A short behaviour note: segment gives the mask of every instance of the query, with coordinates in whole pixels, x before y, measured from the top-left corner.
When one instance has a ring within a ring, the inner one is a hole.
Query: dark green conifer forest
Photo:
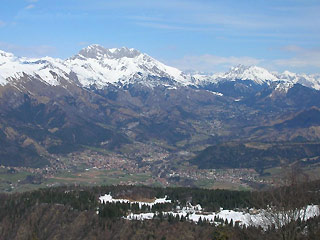
[[[40,189],[30,192],[0,195],[0,239],[214,239],[218,240],[229,239],[267,239],[320,239],[320,217],[310,218],[306,223],[298,219],[294,224],[296,230],[294,238],[289,238],[285,235],[289,231],[285,225],[281,230],[271,226],[266,231],[256,227],[245,227],[231,221],[224,221],[220,219],[215,219],[220,225],[211,224],[204,219],[199,219],[198,223],[188,222],[185,217],[178,217],[171,214],[165,215],[161,213],[175,208],[178,203],[182,205],[187,203],[196,204],[201,204],[205,211],[216,211],[220,208],[231,209],[244,209],[254,207],[258,208],[269,202],[281,200],[282,193],[290,194],[292,192],[301,193],[293,186],[262,192],[254,192],[219,190],[213,190],[190,188],[155,188],[140,186],[112,186],[90,187],[78,187],[65,186],[61,187]],[[138,204],[120,203],[112,203],[100,204],[98,197],[110,192],[116,198],[125,198],[135,200],[167,196],[173,203],[157,204],[151,209],[146,206],[140,209]],[[305,195],[304,201],[315,204],[320,204],[320,197],[319,192],[320,182],[310,182],[303,187]],[[141,221],[124,219],[123,217],[130,213],[151,212],[156,212],[154,219]]]

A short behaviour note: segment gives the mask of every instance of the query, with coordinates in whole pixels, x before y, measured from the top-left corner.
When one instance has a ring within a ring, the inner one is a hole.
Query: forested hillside
[[[175,218],[169,215],[161,215],[161,212],[173,207],[178,203],[188,202],[201,205],[207,210],[216,210],[221,207],[229,209],[252,207],[258,203],[256,200],[260,193],[256,192],[244,192],[220,190],[207,190],[183,188],[172,189],[124,186],[109,186],[107,187],[64,187],[43,189],[35,191],[8,195],[4,194],[0,195],[0,239],[7,239],[139,239],[244,239],[281,239],[281,231],[271,228],[264,230],[253,227],[242,227],[232,222],[223,222],[218,226],[199,220],[197,224],[190,222],[183,218]],[[127,212],[140,212],[144,210],[124,203],[104,204],[99,203],[98,197],[107,192],[112,192],[115,197],[137,200],[151,199],[166,195],[173,200],[171,204],[156,207],[153,211],[160,212],[154,219],[141,221],[135,220],[127,220],[122,218]],[[306,226],[308,230],[304,232],[298,231],[299,239],[317,239],[320,235],[320,217],[309,219]],[[312,192],[308,201],[319,204],[319,196],[314,190],[319,188],[320,182],[313,182],[307,186],[308,192]]]

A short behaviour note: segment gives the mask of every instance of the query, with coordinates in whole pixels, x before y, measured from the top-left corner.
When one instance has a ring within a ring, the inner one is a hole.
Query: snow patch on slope
[[[221,220],[223,221],[233,222],[233,225],[238,224],[241,226],[250,226],[261,227],[266,230],[275,223],[275,221],[280,219],[283,221],[277,224],[281,226],[289,224],[292,219],[289,217],[279,215],[278,218],[271,215],[275,213],[270,213],[265,210],[260,209],[253,213],[241,211],[227,210],[223,210],[216,212],[204,212],[196,208],[194,205],[193,208],[184,208],[181,210],[165,212],[161,212],[164,216],[168,215],[179,216],[179,218],[184,217],[188,221],[198,223],[201,218],[202,221],[206,221],[212,224],[219,225]],[[319,216],[320,214],[318,205],[307,205],[305,211],[301,210],[300,214],[297,215],[297,219],[300,215],[300,219],[307,220],[316,216]],[[130,213],[128,216],[124,217],[129,220],[140,220],[140,221],[153,219],[156,215],[156,213],[150,213],[142,213],[136,214]],[[255,209],[251,209],[252,211]]]
[[[174,211],[162,212],[164,216],[168,215],[179,216],[179,218],[184,217],[188,221],[198,223],[200,219],[205,220],[216,225],[221,224],[221,220],[225,221],[226,220],[230,223],[232,219],[233,224],[238,224],[241,226],[260,226],[264,229],[266,229],[273,224],[276,219],[274,217],[275,213],[271,210],[271,211],[263,209],[248,209],[240,211],[228,210],[220,209],[220,211],[214,212],[205,212],[199,203],[195,206],[190,203],[189,202],[186,206],[182,207],[178,205]],[[157,199],[151,202],[133,201],[125,199],[114,199],[110,193],[99,197],[99,201],[103,204],[108,203],[122,203],[139,204],[139,208],[142,209],[143,204],[152,208],[156,204],[160,204],[171,203],[171,200],[166,197]],[[309,205],[297,212],[296,216],[297,220],[299,217],[304,220],[320,215],[319,205]],[[157,213],[149,212],[135,214],[131,212],[128,216],[124,216],[125,219],[132,220],[150,220],[156,217]],[[286,214],[285,212],[277,214],[278,218],[283,221],[279,223],[279,226],[289,224],[292,218],[280,215],[282,214]]]
[[[100,203],[118,203],[116,202],[122,203],[139,204],[139,207],[141,210],[142,206],[143,205],[148,206],[152,208],[155,204],[160,204],[171,203],[171,200],[168,200],[166,195],[164,198],[153,199],[155,200],[151,202],[133,201],[131,201],[127,199],[114,199],[110,193],[99,197]]]

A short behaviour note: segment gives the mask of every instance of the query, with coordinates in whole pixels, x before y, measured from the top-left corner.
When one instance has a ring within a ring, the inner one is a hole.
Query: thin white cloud
[[[31,4],[27,6],[26,5],[25,9],[28,10],[35,8],[35,5],[33,4]]]
[[[265,67],[270,70],[275,71],[281,72],[285,70],[292,70],[298,72],[315,72],[319,73],[320,65],[320,49],[311,49],[305,48],[295,45],[289,45],[282,48],[281,47],[281,51],[287,52],[291,55],[286,58],[280,58],[271,60],[263,59],[256,58],[247,56],[231,56],[227,57],[207,54],[198,56],[186,56],[180,59],[172,60],[167,62],[168,64],[176,67],[182,70],[187,71],[189,70],[203,72],[216,72],[225,71],[231,67],[239,64],[248,65],[256,65],[260,66]]]
[[[3,27],[7,24],[5,22],[0,20],[0,27]]]
[[[281,50],[285,52],[289,52],[294,53],[304,52],[305,50],[305,49],[299,46],[295,45],[288,45],[281,48]]]
[[[296,58],[280,59],[279,59],[272,61],[276,66],[283,66],[299,68],[311,66],[316,67],[320,67],[320,60],[319,62],[320,57],[317,61],[312,61],[312,62],[307,59],[301,58],[294,57]]]
[[[82,41],[77,44],[80,46],[86,46],[90,45],[89,42],[85,41]]]
[[[52,46],[47,45],[29,46],[25,46],[7,43],[5,42],[0,42],[0,49],[9,52],[11,52],[18,56],[33,57],[38,57],[51,56],[56,53],[56,48]]]
[[[289,45],[282,48],[282,51],[288,52],[294,55],[292,56],[294,57],[274,60],[273,62],[275,65],[293,67],[320,67],[320,50],[319,48],[311,49],[305,48],[295,45]]]
[[[244,36],[262,37],[267,36],[275,40],[283,39],[287,40],[293,32],[302,37],[312,36],[313,42],[320,38],[319,32],[320,18],[318,13],[320,9],[320,3],[297,3],[292,8],[282,9],[284,5],[272,0],[270,4],[261,4],[265,7],[257,7],[249,1],[244,1],[231,7],[229,3],[222,3],[218,1],[180,0],[147,1],[143,0],[125,0],[121,1],[117,0],[103,1],[94,0],[92,1],[82,1],[78,4],[69,4],[55,7],[60,13],[50,12],[40,13],[29,16],[24,13],[21,17],[36,18],[69,17],[83,17],[79,13],[84,12],[90,15],[90,18],[113,18],[112,11],[117,13],[117,20],[121,19],[125,19],[138,25],[147,28],[190,31],[201,29],[213,33],[220,32],[240,38]],[[112,14],[100,14],[104,11]],[[31,0],[25,0],[33,5]],[[276,10],[278,6],[281,10]],[[64,12],[69,12],[66,16]],[[96,11],[100,12],[98,15]]]
[[[144,16],[135,15],[133,16],[126,17],[129,18],[127,19],[138,21],[163,21],[166,20],[161,17],[149,16],[142,15]]]
[[[183,26],[178,25],[174,24],[161,23],[153,22],[136,22],[137,25],[147,27],[158,29],[173,30],[191,31],[210,31],[214,29],[212,28],[194,27],[190,27],[185,25]]]
[[[185,71],[190,70],[204,72],[209,72],[224,71],[228,69],[232,66],[241,64],[246,65],[256,65],[262,62],[264,60],[245,56],[243,57],[236,57],[234,56],[226,57],[214,55],[207,54],[199,56],[186,56],[181,59],[173,60],[168,63],[180,69]]]

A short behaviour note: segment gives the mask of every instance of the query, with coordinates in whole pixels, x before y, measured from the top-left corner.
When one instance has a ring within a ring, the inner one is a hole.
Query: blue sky
[[[225,71],[231,66],[239,64],[262,66],[274,71],[289,70],[295,72],[320,73],[320,0],[226,0],[222,1],[208,0],[97,0],[0,0],[0,49],[11,52],[19,56],[29,56],[36,57],[48,55],[54,57],[66,58],[75,54],[82,48],[95,42],[108,48],[125,46],[135,48],[161,61],[184,70],[195,70],[205,72]]]

